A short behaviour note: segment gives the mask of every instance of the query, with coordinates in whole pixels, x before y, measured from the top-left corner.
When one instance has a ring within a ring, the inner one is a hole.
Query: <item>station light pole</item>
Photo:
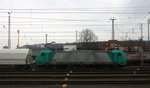
[[[8,49],[11,49],[11,38],[10,34],[11,36],[10,32],[10,28],[11,24],[10,25],[11,20],[10,15],[12,13],[8,12]]]
[[[19,43],[19,39],[20,35],[19,37],[20,30],[17,30],[18,36],[18,43],[17,48],[19,48],[20,44]]]

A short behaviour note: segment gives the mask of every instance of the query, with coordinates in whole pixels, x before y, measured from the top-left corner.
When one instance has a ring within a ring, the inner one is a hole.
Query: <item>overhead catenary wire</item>
[[[104,33],[109,32],[111,31],[101,27],[104,27],[102,26],[109,27],[112,25],[108,23],[108,18],[106,19],[92,19],[86,18],[88,19],[78,18],[80,19],[74,18],[68,19],[59,17],[57,18],[50,17],[46,17],[47,15],[56,14],[79,14],[90,15],[96,14],[100,15],[102,14],[106,14],[110,16],[109,14],[129,14],[133,15],[133,14],[137,15],[141,15],[145,14],[145,11],[143,11],[149,9],[147,8],[139,8],[137,9],[143,9],[138,11],[131,10],[129,7],[127,10],[121,11],[119,8],[119,7],[114,10],[110,8],[104,9],[98,9],[100,8],[94,9],[91,8],[87,9],[84,8],[80,9],[28,9],[30,10],[24,9],[12,9],[13,16],[12,17],[13,20],[11,24],[14,31],[18,29],[24,30],[29,29],[41,29],[42,27],[42,32],[40,31],[42,33],[47,33],[44,31],[52,27],[51,31],[52,30],[54,30],[53,28],[69,27],[81,27],[79,26],[86,27],[86,26],[89,27],[91,26],[94,30],[94,27],[96,27],[100,29],[96,31],[96,34],[98,34],[98,32],[101,32],[102,33],[99,33],[99,37],[109,37],[101,34],[106,34]],[[68,36],[70,35],[62,36],[58,36],[59,33],[57,32],[53,32],[49,31],[47,32],[56,33],[52,36],[51,34],[52,39],[58,40],[57,39],[57,37],[65,38],[64,39],[65,42],[65,39],[70,37],[73,39],[76,37],[72,36]],[[39,33],[32,33],[26,32],[26,33],[31,34],[37,34],[40,36],[31,36],[26,35],[26,37],[30,40],[34,40],[34,38],[42,38],[43,40],[43,36],[39,35]],[[128,27],[128,22],[117,21],[119,23],[115,22],[120,28],[125,26]],[[30,14],[29,16],[21,17],[17,14],[23,14],[25,13]],[[4,13],[8,10],[0,10],[0,14],[1,13],[5,16],[5,14]],[[7,25],[7,21],[6,24],[4,21],[0,21],[0,25]],[[76,24],[75,22],[89,22],[84,24],[80,23]],[[67,22],[65,23],[58,23],[54,24],[54,22]],[[8,17],[1,17],[0,18],[4,19]],[[122,19],[126,20],[129,18],[123,18]],[[117,19],[121,19],[121,17],[117,17]],[[16,33],[12,31],[13,35]],[[22,31],[22,34],[24,34],[25,32]],[[63,34],[69,34],[67,32]],[[100,31],[102,30],[106,32],[104,32]],[[0,32],[2,34],[3,34],[3,30],[2,32]],[[134,22],[134,24],[138,24],[136,23]],[[68,16],[73,16],[71,15],[70,15]],[[116,33],[121,33],[119,32],[118,32]],[[77,28],[73,28],[75,29]],[[126,29],[128,29],[127,27]],[[31,38],[29,38],[30,36]],[[63,11],[60,11],[61,10]],[[7,26],[6,27],[7,29]],[[73,36],[73,33],[72,34]]]

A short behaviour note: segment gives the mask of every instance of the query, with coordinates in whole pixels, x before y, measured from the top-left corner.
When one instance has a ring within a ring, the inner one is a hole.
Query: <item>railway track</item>
[[[3,81],[5,80],[1,81],[0,80],[0,84],[4,84],[2,85],[7,84],[7,85],[10,84],[20,84],[18,85],[23,84],[34,84],[36,85],[41,84],[39,85],[46,84],[79,84],[77,85],[81,84],[85,84],[83,85],[90,84],[149,84],[150,82],[150,80],[140,79],[141,80],[134,79],[130,80],[132,79],[129,80],[129,79],[124,80],[126,79],[122,79],[120,80],[67,80],[69,81],[61,80],[9,80]]]
[[[150,75],[148,74],[138,74],[134,75],[128,74],[122,74],[118,75],[119,74],[113,74],[109,75],[111,74],[103,75],[105,74],[99,75],[91,75],[93,74],[87,75],[71,75],[73,74],[67,75],[68,74],[64,75],[46,75],[42,74],[44,75],[0,75],[0,84],[79,84],[77,85],[82,84],[86,84],[84,85],[89,84],[121,84],[119,83],[124,84],[149,84],[150,82]]]
[[[79,72],[75,71],[76,72],[72,71],[63,71],[59,72],[55,71],[50,71],[44,72],[46,71],[42,72],[44,71],[38,72],[33,72],[31,71],[27,72],[29,71],[26,72],[22,71],[24,72],[20,71],[16,71],[15,73],[15,71],[11,72],[13,71],[7,72],[0,72],[0,75],[7,75],[12,74],[19,75],[23,74],[24,75],[30,75],[30,74],[34,75],[38,75],[45,74],[43,75],[55,74],[56,75],[65,74],[63,75],[67,74],[82,75],[91,74],[91,75],[106,74],[111,74],[109,75],[114,74],[150,74],[150,71],[140,71],[142,70],[138,71],[136,70],[130,71],[126,71],[122,70],[124,71],[99,71],[101,72],[97,71],[98,72],[94,71],[96,72],[92,71],[94,72],[88,71],[90,72],[87,71],[83,72],[85,71],[80,72],[79,70]]]
[[[24,85],[28,84],[35,85],[39,84],[42,85],[57,85],[55,84],[61,85],[65,84],[70,85],[86,85],[109,84],[150,84],[150,69],[147,67],[142,68],[136,67],[129,68],[121,69],[115,69],[95,70],[89,70],[85,69],[75,70],[71,70],[67,69],[63,70],[56,69],[58,70],[37,70],[39,71],[33,70],[35,71],[31,70],[10,70],[0,71],[0,85],[7,85],[11,84],[20,85]],[[130,70],[127,70],[128,69]]]
[[[111,72],[107,74],[105,73],[107,72],[81,72],[69,73],[53,72],[55,73],[47,72],[0,72],[0,83],[1,85],[6,84],[38,84],[79,84],[77,85],[84,84],[121,84],[150,84],[150,74],[148,73],[149,74],[131,73],[133,74],[129,73],[121,72],[121,75],[120,72]]]
[[[138,78],[142,78],[149,79],[150,78],[150,74],[135,74],[137,75],[133,74],[119,74],[121,75],[115,74],[113,74],[109,75],[111,74],[107,74],[103,75],[105,74],[93,75],[77,75],[68,74],[64,75],[0,75],[0,79],[1,77],[0,81],[2,79],[6,79],[4,80],[9,79],[25,79],[23,78],[28,79],[55,79],[53,80],[57,79],[61,79],[60,80],[65,78],[72,79],[104,79],[102,78],[106,79],[115,78],[119,79],[126,78],[130,79],[131,78],[136,78],[134,79]]]
[[[85,72],[90,72],[88,71],[94,72],[109,71],[134,71],[138,70],[145,71],[150,71],[150,66],[124,66],[126,67],[112,68],[107,67],[103,68],[89,68],[85,67],[81,68],[83,67],[71,68],[67,67],[69,68],[45,68],[47,69],[43,68],[31,69],[25,69],[21,68],[23,69],[19,68],[21,69],[7,68],[0,68],[0,72],[20,72],[18,71],[25,72],[34,72],[32,71],[38,72],[42,72],[40,71],[45,72],[55,72],[53,71],[58,72],[68,72],[69,71],[80,72],[84,71]]]

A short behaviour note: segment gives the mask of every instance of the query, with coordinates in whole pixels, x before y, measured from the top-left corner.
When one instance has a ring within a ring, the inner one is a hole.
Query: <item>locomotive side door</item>
[[[46,63],[46,53],[42,53],[41,56],[43,64],[44,63]]]

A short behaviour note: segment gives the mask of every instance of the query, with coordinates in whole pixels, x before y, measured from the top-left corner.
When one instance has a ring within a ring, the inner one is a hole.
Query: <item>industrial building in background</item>
[[[63,45],[63,50],[66,51],[70,51],[77,50],[77,45]]]

